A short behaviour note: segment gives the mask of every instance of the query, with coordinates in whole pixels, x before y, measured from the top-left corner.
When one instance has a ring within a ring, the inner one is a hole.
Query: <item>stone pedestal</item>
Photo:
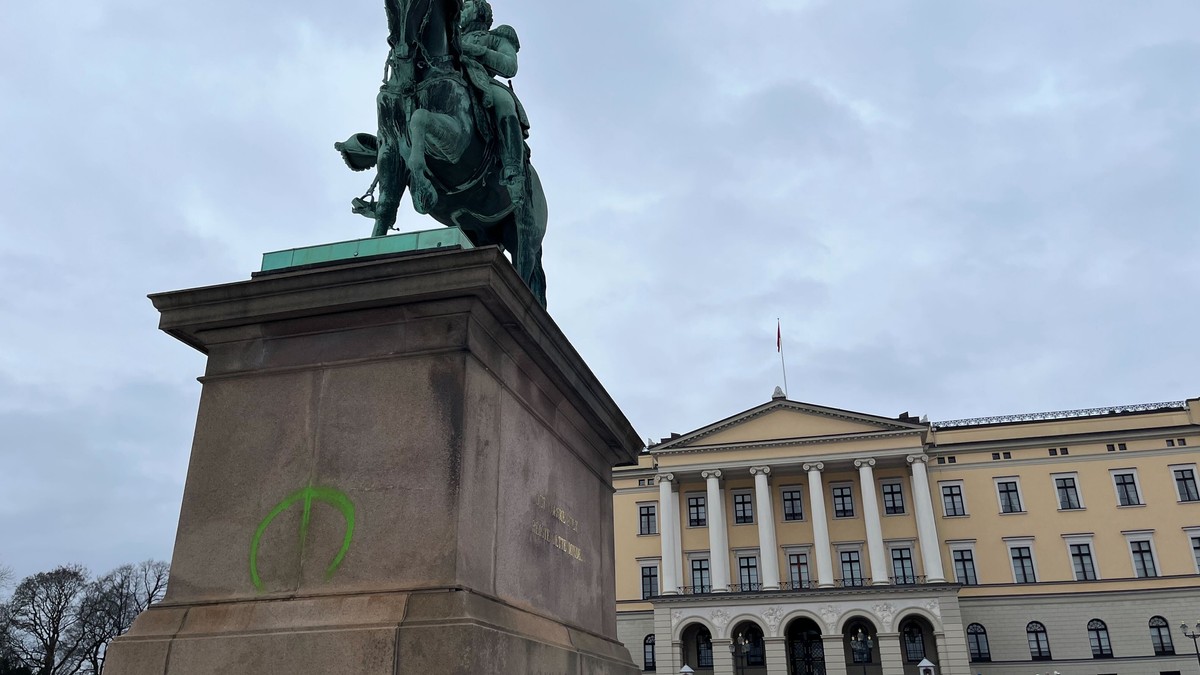
[[[163,330],[207,354],[208,359],[167,595],[109,648],[106,675],[281,674],[629,674],[639,672],[616,637],[611,467],[635,460],[641,444],[631,425],[496,248],[437,252],[261,275],[250,281],[152,296]]]

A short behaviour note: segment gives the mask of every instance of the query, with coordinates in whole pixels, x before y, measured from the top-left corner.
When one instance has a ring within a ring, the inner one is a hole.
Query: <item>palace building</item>
[[[1196,452],[1200,443],[1200,400],[935,422],[912,416],[884,417],[789,400],[777,389],[773,400],[691,432],[667,438],[645,450],[637,465],[614,470],[618,633],[644,672],[770,675],[997,675],[1002,674],[1123,675],[1196,673],[1200,657],[1179,624],[1200,622],[1200,496]]]

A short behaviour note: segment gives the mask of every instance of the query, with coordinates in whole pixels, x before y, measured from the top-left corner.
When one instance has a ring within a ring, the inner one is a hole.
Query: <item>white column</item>
[[[713,592],[729,592],[729,552],[722,491],[719,482],[723,472],[719,470],[707,470],[700,475],[706,480],[707,494],[707,521],[709,533],[710,553],[710,570]]]
[[[681,531],[684,525],[681,516],[681,503],[683,495],[676,484],[676,491],[672,494],[671,503],[671,516],[675,525],[673,540],[670,542],[673,546],[678,582],[680,586],[690,585],[689,575],[682,551],[681,538]]]
[[[750,467],[750,473],[754,476],[759,540],[759,554],[762,577],[762,589],[767,590],[776,590],[780,587],[778,550],[770,487],[768,481],[768,477],[771,471],[770,467]]]
[[[859,473],[868,551],[870,562],[872,585],[885,585],[890,583],[887,563],[882,534],[882,530],[873,471],[876,460],[868,458],[855,460],[854,464]]]
[[[822,462],[815,463],[805,463],[802,468],[807,472],[809,485],[808,490],[810,501],[810,508],[814,537],[814,549],[816,557],[818,576],[818,586],[824,588],[834,587],[834,582],[829,531],[824,499],[824,490],[821,475],[824,467]]]
[[[674,545],[675,531],[678,526],[678,522],[674,515],[672,505],[674,501],[672,488],[673,474],[669,473],[656,475],[659,489],[659,504],[658,508],[659,530],[661,553],[661,583],[660,594],[665,595],[676,595],[679,586],[677,575],[679,566]]]
[[[912,472],[911,480],[916,513],[918,534],[925,574],[927,582],[936,583],[944,583],[945,579],[942,565],[940,545],[936,527],[936,522],[930,494],[926,464],[929,458],[925,454],[907,456]]]

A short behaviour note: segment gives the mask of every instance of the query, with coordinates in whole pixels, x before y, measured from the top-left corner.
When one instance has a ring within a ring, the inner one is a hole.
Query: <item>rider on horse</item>
[[[460,24],[463,62],[470,83],[475,89],[489,117],[488,121],[497,144],[503,167],[501,182],[507,189],[514,205],[522,204],[526,197],[528,148],[523,140],[528,137],[529,123],[524,109],[512,88],[501,83],[494,77],[513,78],[517,71],[517,53],[520,47],[516,32],[510,25],[503,25],[492,30],[493,14],[488,0],[465,0]]]

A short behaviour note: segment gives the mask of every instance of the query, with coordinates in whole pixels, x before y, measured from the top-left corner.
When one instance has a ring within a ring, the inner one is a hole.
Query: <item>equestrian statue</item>
[[[545,277],[541,261],[542,243],[547,221],[547,206],[540,180],[529,160],[527,116],[513,89],[496,78],[511,78],[516,75],[519,43],[515,30],[506,24],[492,29],[492,10],[487,0],[385,0],[390,49],[377,102],[378,134],[360,133],[334,145],[352,170],[376,169],[375,180],[366,194],[352,201],[353,212],[375,219],[372,236],[384,236],[394,227],[402,194],[407,186],[415,210],[449,226],[459,227],[476,246],[499,245],[510,254],[515,269],[542,306],[546,306]]]

